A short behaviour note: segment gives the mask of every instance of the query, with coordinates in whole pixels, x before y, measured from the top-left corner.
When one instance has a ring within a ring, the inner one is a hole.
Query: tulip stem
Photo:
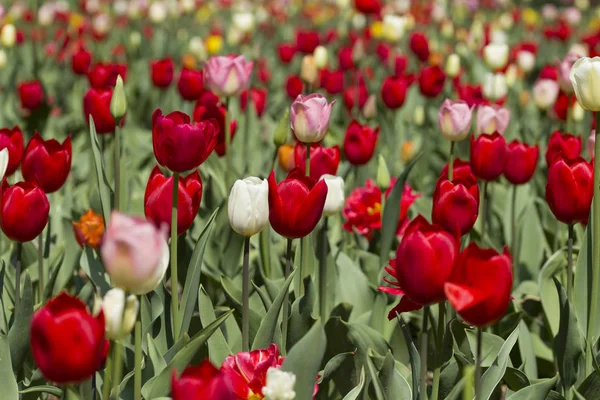
[[[453,168],[454,156],[455,142],[451,140],[450,145],[449,161],[448,166],[448,179],[451,183],[453,179]]]
[[[113,361],[112,352],[109,350],[106,361],[106,365],[103,380],[103,389],[102,394],[103,392],[102,400],[108,400],[109,398],[111,386],[111,377],[113,369]]]
[[[482,350],[482,328],[478,326],[477,331],[477,348],[476,355],[475,378],[475,400],[480,400],[481,382],[481,374],[482,370],[481,366]]]
[[[320,315],[322,323],[325,321],[327,312],[327,262],[328,240],[328,217],[324,217],[323,222],[322,234],[322,238],[319,267],[319,295]]]
[[[573,260],[572,260],[574,233],[574,229],[573,224],[568,224],[568,253],[567,276],[567,296],[571,302],[573,300],[572,296],[573,282]]]
[[[285,354],[287,353],[286,345],[287,343],[288,319],[289,311],[289,290],[284,297],[283,311],[282,322],[282,353]],[[285,275],[286,281],[289,276],[291,272],[292,262],[292,239],[288,237],[287,241],[286,264],[284,276]]]
[[[120,133],[119,120],[115,126],[115,130],[114,153],[114,177],[115,181],[114,200],[114,209],[118,211],[120,208]]]
[[[231,174],[231,163],[230,150],[231,142],[229,121],[228,117],[229,109],[229,101],[230,100],[226,99],[225,104],[224,123],[225,145],[226,169],[226,177],[225,181],[227,186],[226,187],[226,193],[228,193],[231,186],[230,184]]]
[[[43,252],[43,236],[41,232],[38,236],[38,247],[37,251],[38,261],[38,282],[39,298],[39,302],[43,304],[44,302],[44,285]]]
[[[142,373],[142,363],[141,334],[141,322],[138,315],[138,318],[135,324],[135,349],[134,358],[135,362],[134,383],[134,400],[141,400]]]
[[[518,252],[517,245],[518,247],[517,235],[516,212],[516,206],[517,192],[518,186],[513,184],[513,188],[511,200],[511,248],[513,259],[513,277],[515,284],[518,283]]]
[[[174,339],[175,343],[179,339],[180,335],[179,314],[178,284],[177,245],[178,231],[177,227],[178,219],[178,196],[179,174],[180,173],[176,172],[173,175],[172,207],[171,230],[171,291],[172,315]]]
[[[586,376],[593,372],[593,366],[592,361],[594,356],[592,350],[594,335],[597,329],[599,312],[598,308],[599,302],[598,298],[600,285],[600,244],[597,243],[600,239],[600,162],[594,162],[594,189],[592,213],[593,217],[592,227],[593,231],[592,239],[594,244],[593,249],[593,270],[592,283],[590,313],[590,322],[587,328],[587,341],[588,345],[586,349]],[[596,129],[595,154],[600,154],[600,139],[598,136],[600,133],[600,129]],[[600,126],[600,112],[596,112],[596,126]]]
[[[425,306],[423,310],[423,316],[421,337],[420,350],[421,365],[420,376],[420,400],[427,400],[427,366],[428,340],[427,336],[428,326],[428,322],[429,306]]]
[[[249,237],[246,237],[244,241],[243,270],[242,297],[243,304],[242,315],[242,351],[246,352],[249,351],[249,261],[250,239]]]
[[[437,347],[436,354],[436,367],[434,371],[432,393],[431,400],[438,400],[441,369],[443,361],[443,345],[444,341],[445,321],[445,316],[446,306],[445,301],[438,304],[438,317],[437,338],[436,343]]]
[[[310,159],[311,145],[310,143],[306,143],[306,172],[305,170],[307,178],[309,175],[310,177]]]
[[[113,380],[111,390],[112,391],[114,387],[119,387],[121,380],[122,376],[123,362],[122,358],[123,356],[123,345],[117,341],[114,341],[114,358],[113,362],[114,362]]]
[[[16,246],[15,250],[16,256],[16,265],[15,288],[15,313],[19,309],[20,305],[21,277],[21,256],[22,242],[16,242]]]

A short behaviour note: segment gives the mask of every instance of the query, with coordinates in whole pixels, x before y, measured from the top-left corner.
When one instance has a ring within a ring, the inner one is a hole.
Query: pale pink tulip
[[[498,106],[491,106],[486,105],[478,107],[476,126],[478,133],[490,134],[497,132],[502,135],[503,135],[507,128],[510,121],[510,110],[506,108],[502,108]]]
[[[453,102],[447,98],[443,103],[438,114],[438,125],[444,138],[451,141],[457,141],[464,140],[467,136],[469,132],[472,120],[472,112],[473,108],[468,106],[466,102],[461,100]]]
[[[215,56],[210,58],[205,67],[205,82],[209,89],[221,96],[227,97],[236,96],[247,89],[249,80],[253,66],[253,62],[247,60],[243,55],[229,55],[227,56]]]
[[[290,122],[291,128],[298,140],[304,143],[314,143],[319,142],[323,139],[327,132],[332,108],[335,102],[328,103],[326,98],[319,94],[311,94],[306,96],[299,95],[291,105],[290,114]]]

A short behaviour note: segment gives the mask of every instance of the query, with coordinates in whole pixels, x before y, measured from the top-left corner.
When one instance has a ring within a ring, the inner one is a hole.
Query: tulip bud
[[[584,57],[575,62],[570,72],[570,79],[573,85],[574,90],[579,103],[584,109],[597,112],[600,111],[600,94],[597,89],[595,83],[600,81],[600,57],[596,57],[592,58]]]
[[[266,381],[266,385],[262,389],[263,394],[267,400],[287,400],[294,399],[296,395],[294,388],[296,377],[293,373],[285,372],[278,368],[271,367],[267,370]]]
[[[363,105],[362,112],[363,116],[367,119],[371,119],[375,117],[377,113],[376,100],[376,96],[375,94],[371,94],[368,98],[364,106]]]
[[[381,191],[385,191],[389,188],[390,184],[390,176],[388,168],[385,159],[382,155],[379,155],[378,160],[378,167],[376,177],[376,182]]]
[[[482,88],[483,94],[485,98],[494,101],[499,100],[506,96],[508,91],[506,79],[505,75],[500,73],[495,74],[489,73],[486,77]]]
[[[405,164],[409,162],[414,158],[416,151],[417,147],[413,141],[407,141],[402,144],[400,153],[400,157],[401,159]]]
[[[290,112],[287,108],[283,117],[280,121],[273,137],[273,142],[278,148],[286,143],[288,138],[288,130],[290,125],[289,122],[289,116]]]
[[[311,55],[305,55],[302,59],[301,69],[300,76],[303,81],[312,86],[316,81],[318,74],[316,62],[315,58]]]
[[[454,53],[449,55],[446,61],[445,70],[446,75],[450,77],[450,78],[454,78],[458,76],[460,74],[461,66],[460,57],[456,54]]]
[[[102,302],[102,309],[104,313],[106,325],[106,335],[108,339],[115,340],[119,340],[125,338],[132,330],[136,321],[139,308],[139,302],[136,295],[129,295],[126,299],[124,290],[120,288],[113,288],[106,293]]]
[[[151,21],[157,24],[161,23],[165,21],[167,17],[167,9],[164,3],[159,1],[157,2],[153,2],[150,6],[148,13]]]
[[[413,118],[413,120],[416,126],[420,126],[419,127],[423,125],[425,121],[425,111],[423,106],[419,105],[420,106],[415,107]]]
[[[16,36],[17,34],[15,26],[12,24],[5,24],[0,32],[0,42],[4,48],[5,47],[9,48],[14,46],[16,42]]]
[[[256,177],[249,177],[242,180],[237,180],[232,187],[228,202],[228,214],[230,223],[234,231],[245,237],[250,237],[262,231],[268,222],[269,214],[268,193],[269,189],[267,180],[262,180]]]
[[[517,63],[519,67],[523,72],[528,73],[532,71],[535,66],[535,55],[532,53],[528,51],[520,51],[517,56]]]
[[[278,149],[278,161],[281,168],[283,170],[286,172],[289,172],[295,168],[295,151],[294,153],[295,147],[290,144],[282,144]]]
[[[317,69],[321,69],[326,67],[328,63],[328,53],[327,49],[323,46],[317,46],[314,51],[313,54]]]
[[[250,12],[238,12],[240,13],[235,13],[232,17],[233,26],[241,32],[245,34],[254,31],[255,21],[254,15]]]
[[[337,176],[328,174],[325,174],[321,176],[320,180],[324,180],[328,188],[327,195],[323,211],[323,216],[330,216],[341,212],[343,208],[345,203],[344,194],[344,181],[342,177]]]
[[[117,120],[122,119],[125,115],[127,111],[127,102],[122,78],[119,74],[111,101],[110,107],[111,115]]]
[[[580,102],[575,102],[575,104],[573,104],[572,112],[572,116],[573,120],[578,122],[583,121],[585,115],[585,111],[584,110],[579,103]]]
[[[320,142],[327,133],[331,111],[335,101],[328,104],[326,99],[321,94],[312,94],[307,96],[299,95],[292,104],[290,110],[290,125],[297,139],[304,143],[313,143]]]
[[[508,45],[499,43],[489,43],[484,49],[484,59],[489,68],[493,70],[499,70],[503,69],[506,65],[508,60],[509,50]]]
[[[444,138],[451,141],[460,141],[466,138],[469,133],[472,119],[472,107],[469,107],[467,103],[461,100],[453,102],[447,98],[442,105],[438,114],[438,125]]]

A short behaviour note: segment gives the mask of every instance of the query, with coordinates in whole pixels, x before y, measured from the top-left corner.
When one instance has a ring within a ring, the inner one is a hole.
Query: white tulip
[[[585,112],[584,110],[579,103],[580,102],[576,102],[573,104],[572,111],[572,116],[573,120],[578,122],[583,121],[583,120],[585,116]]]
[[[382,31],[383,37],[387,40],[391,42],[398,42],[404,36],[406,28],[407,22],[406,18],[401,16],[393,15],[385,15],[383,19]]]
[[[4,178],[7,168],[9,160],[9,155],[8,150],[9,149],[5,148],[0,151],[0,180],[1,182]]]
[[[127,14],[128,8],[128,3],[124,0],[118,0],[114,2],[113,7],[113,8],[115,15],[119,16],[123,16]]]
[[[154,23],[161,23],[165,21],[167,17],[167,8],[164,3],[160,2],[156,2],[152,3],[149,9],[149,14],[150,20]]]
[[[559,87],[556,81],[549,79],[540,79],[535,83],[533,90],[533,96],[534,102],[539,109],[545,110],[551,107],[555,102],[558,96],[559,92]]]
[[[38,21],[40,25],[44,26],[48,26],[53,22],[55,14],[55,10],[54,5],[50,4],[44,4],[39,8],[38,15]]]
[[[130,295],[125,299],[125,291],[120,288],[113,288],[106,293],[102,302],[102,309],[104,313],[106,324],[106,335],[108,339],[117,340],[125,338],[132,330],[136,321],[139,308],[139,302],[136,295]]]
[[[327,49],[323,46],[319,45],[315,49],[313,53],[313,56],[315,60],[317,68],[321,69],[326,67],[328,63],[328,53]]]
[[[457,54],[453,53],[448,56],[448,57],[446,61],[445,68],[445,72],[449,77],[454,78],[459,75],[459,74],[461,70],[461,65],[460,58]]]
[[[207,53],[205,45],[203,39],[197,36],[195,36],[190,39],[189,46],[189,51],[193,54],[199,59],[202,60],[206,59],[207,55]]]
[[[324,180],[328,188],[328,190],[325,205],[323,211],[323,216],[330,216],[340,212],[343,208],[345,203],[344,194],[344,182],[343,178],[335,175],[324,174],[319,180]]]
[[[268,189],[268,181],[255,177],[249,177],[242,180],[237,180],[232,187],[228,202],[228,212],[229,220],[233,230],[245,237],[249,237],[262,231],[267,224],[269,219]]]
[[[508,61],[509,51],[508,45],[501,43],[489,43],[484,49],[484,59],[489,68],[493,70],[499,70],[505,67]]]
[[[352,25],[355,30],[361,30],[365,27],[367,22],[366,18],[363,14],[359,13],[356,13],[352,18]]]
[[[255,17],[253,13],[249,12],[238,12],[233,15],[232,18],[233,25],[240,31],[244,33],[248,33],[253,31],[255,26]]]
[[[270,367],[267,371],[266,387],[261,388],[266,400],[291,400],[295,399],[296,395],[294,388],[296,377],[293,373],[282,371],[278,368]]]
[[[12,24],[7,24],[2,27],[2,29],[0,33],[0,41],[3,47],[9,47],[9,48],[14,46],[16,42],[16,29],[14,25]]]
[[[487,99],[494,101],[498,100],[506,96],[508,91],[505,75],[500,73],[497,74],[489,73],[485,78],[482,89],[484,97]]]
[[[517,56],[517,63],[519,67],[523,72],[528,73],[532,71],[535,66],[535,55],[532,53],[528,51],[520,51]]]
[[[570,79],[574,89],[577,98],[580,104],[584,109],[595,112],[600,111],[600,92],[598,88],[600,84],[600,57],[591,58],[586,57],[578,59],[570,70]]]

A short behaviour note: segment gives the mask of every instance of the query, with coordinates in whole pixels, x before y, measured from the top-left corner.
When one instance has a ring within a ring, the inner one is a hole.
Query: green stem
[[[437,338],[436,343],[437,347],[436,352],[436,367],[434,371],[432,393],[431,400],[438,400],[439,392],[441,369],[443,361],[443,346],[444,342],[445,320],[445,316],[446,306],[445,302],[443,302],[438,304],[438,317]]]
[[[111,393],[114,387],[118,388],[121,382],[123,366],[123,345],[117,341],[114,341],[114,352],[113,359],[114,367],[113,380],[111,390]]]
[[[305,170],[306,176],[310,176],[310,161],[311,145],[310,143],[306,143],[306,168],[305,166],[306,172]]]
[[[482,356],[482,328],[478,326],[477,331],[477,350],[476,355],[475,378],[475,400],[480,400],[481,384],[481,376],[482,370],[481,366]]]
[[[38,261],[38,282],[39,298],[39,302],[43,304],[44,302],[44,274],[43,251],[43,235],[41,232],[38,238],[38,247],[37,251]]]
[[[516,206],[517,192],[518,186],[514,184],[511,199],[511,248],[513,259],[513,278],[515,282],[515,286],[517,284],[519,279],[518,270],[518,252],[517,245],[518,247],[517,234],[516,211]]]
[[[135,324],[135,353],[134,358],[135,362],[134,383],[134,400],[141,400],[142,374],[142,351],[141,347],[142,345],[142,341],[141,322],[138,315],[138,319]]]
[[[21,273],[22,263],[21,258],[22,242],[16,242],[16,246],[15,250],[16,254],[16,265],[15,288],[15,313],[19,309],[20,305],[21,280]]]
[[[114,154],[114,177],[115,181],[114,202],[114,209],[118,211],[120,208],[120,188],[121,190],[120,181],[120,130],[119,123],[118,120],[115,127],[115,131]]]
[[[250,238],[246,237],[244,241],[243,271],[242,290],[243,311],[242,314],[242,351],[246,352],[249,351],[249,260]]]
[[[571,302],[573,299],[572,294],[573,286],[573,256],[572,258],[573,249],[574,231],[573,224],[568,224],[568,253],[567,276],[567,296]]]
[[[228,99],[225,102],[224,128],[225,140],[225,146],[226,168],[226,192],[228,193],[231,186],[231,159],[230,150],[231,142],[229,122],[228,115],[228,106],[229,102]]]
[[[423,310],[423,316],[421,337],[420,350],[420,359],[421,364],[420,377],[420,400],[427,400],[427,365],[428,341],[427,337],[428,327],[428,320],[429,306],[425,306]]]
[[[455,142],[451,140],[450,145],[449,161],[448,166],[448,179],[451,183],[453,179],[453,168],[454,156]]]
[[[593,265],[592,270],[594,273],[592,277],[592,281],[590,313],[590,322],[588,326],[586,339],[588,344],[586,351],[586,376],[593,372],[593,366],[592,361],[593,353],[592,351],[594,336],[598,323],[598,316],[599,312],[598,307],[599,301],[598,301],[600,282],[600,245],[598,244],[600,240],[600,162],[594,163],[594,191],[592,212],[593,218],[592,225],[593,231],[592,239],[595,244],[593,247]],[[600,129],[596,129],[595,154],[600,154]],[[600,112],[596,112],[596,126],[600,126]]]
[[[301,239],[301,259],[298,274],[296,278],[297,286],[296,294],[299,298],[303,293],[303,281],[305,270],[306,272],[305,266],[308,262],[309,252],[309,239],[307,235]],[[305,173],[308,178],[310,175],[310,158],[311,144],[306,142],[306,169]]]
[[[328,241],[328,217],[324,217],[323,223],[322,234],[322,239],[320,256],[319,265],[319,294],[320,316],[323,324],[326,319],[327,313],[327,263]]]
[[[289,291],[285,294],[283,307],[282,326],[282,346],[281,350],[283,354],[287,353],[286,345],[287,343],[288,321],[289,311]],[[292,256],[292,239],[288,237],[287,242],[286,262],[285,273],[285,279],[287,280],[291,272],[292,262],[291,258]]]
[[[113,362],[112,351],[109,351],[107,356],[106,363],[103,380],[103,389],[102,394],[103,392],[102,399],[104,400],[108,400],[109,398],[111,387],[111,380],[113,368]]]
[[[175,172],[173,176],[172,207],[171,232],[171,293],[172,315],[174,338],[175,343],[179,339],[180,335],[179,314],[178,281],[177,245],[178,231],[177,233],[178,213],[178,195],[179,173]]]

